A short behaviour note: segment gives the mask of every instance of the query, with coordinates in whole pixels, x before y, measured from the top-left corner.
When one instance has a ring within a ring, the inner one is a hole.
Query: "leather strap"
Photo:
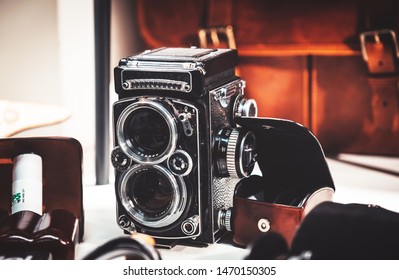
[[[235,196],[234,199],[234,204],[235,218],[233,224],[233,242],[242,246],[246,246],[254,242],[257,238],[270,231],[276,232],[282,235],[289,245],[290,245],[297,229],[304,216],[304,208],[278,204],[261,202]]]
[[[388,131],[393,131],[399,133],[398,113],[399,88],[398,87],[398,77],[394,76],[395,77],[391,77],[375,78],[371,77],[368,79],[370,88],[372,94],[371,98],[371,102],[373,122],[377,126],[376,130],[382,130],[379,132]]]
[[[393,134],[399,134],[398,120],[399,116],[399,66],[398,49],[396,36],[393,31],[375,31],[374,36],[372,32],[367,34],[375,37],[370,43],[364,36],[362,42],[364,51],[363,56],[368,68],[369,75],[367,79],[371,95],[371,113],[372,133],[377,133],[381,135],[389,136]],[[386,139],[391,139],[391,136]]]
[[[367,81],[369,86],[371,96],[370,97],[371,115],[369,120],[365,125],[364,129],[370,140],[370,145],[374,145],[386,147],[387,152],[398,150],[396,142],[399,138],[399,59],[398,44],[396,34],[398,24],[399,6],[397,1],[388,0],[384,1],[368,1],[364,5],[364,30],[370,30],[361,34],[361,43],[363,58],[367,65],[368,75]]]
[[[367,80],[370,92],[370,104],[371,114],[365,123],[363,129],[368,139],[363,139],[363,142],[367,142],[371,150],[374,147],[380,147],[380,152],[386,154],[390,154],[399,152],[399,121],[399,87],[398,64],[396,59],[385,60],[382,56],[380,58],[381,51],[377,51],[369,52],[370,62],[368,64],[369,74]],[[389,63],[384,63],[384,61],[389,61]],[[376,61],[376,63],[371,62]]]
[[[393,76],[389,77],[369,77],[368,80],[371,96],[370,105],[371,103],[371,115],[369,120],[365,123],[364,130],[369,139],[369,145],[381,147],[383,153],[389,154],[393,152],[398,154],[399,150],[399,97],[398,76]]]

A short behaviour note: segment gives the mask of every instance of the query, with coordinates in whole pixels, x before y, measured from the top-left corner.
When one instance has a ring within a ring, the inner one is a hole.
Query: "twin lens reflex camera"
[[[149,234],[155,238],[159,244],[169,245],[178,242],[214,243],[226,232],[225,228],[228,221],[225,210],[232,206],[235,185],[241,178],[249,176],[254,167],[256,155],[256,140],[254,134],[237,125],[234,120],[241,117],[255,117],[257,113],[256,101],[244,97],[245,82],[234,74],[238,59],[237,50],[223,49],[176,48],[160,48],[122,59],[115,69],[115,89],[119,98],[113,105],[114,143],[111,160],[115,170],[115,188],[117,204],[117,220],[120,227],[127,233],[137,232]]]

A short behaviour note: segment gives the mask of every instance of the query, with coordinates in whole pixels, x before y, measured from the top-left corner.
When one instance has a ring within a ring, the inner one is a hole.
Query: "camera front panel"
[[[126,231],[130,232],[135,231],[146,233],[160,239],[172,239],[195,238],[201,234],[201,217],[200,180],[201,176],[200,151],[201,134],[199,130],[200,112],[198,105],[186,100],[156,96],[140,96],[120,100],[114,104],[115,146],[111,158],[116,171],[116,184],[118,223]]]

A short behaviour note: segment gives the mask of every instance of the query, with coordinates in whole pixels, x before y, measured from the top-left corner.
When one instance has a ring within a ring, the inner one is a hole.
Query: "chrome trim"
[[[399,49],[396,34],[393,30],[388,29],[385,29],[381,30],[377,30],[364,32],[360,34],[360,39],[362,56],[364,60],[364,61],[368,62],[368,56],[366,47],[366,43],[367,37],[373,37],[376,44],[381,43],[380,36],[380,35],[384,34],[388,34],[391,36],[393,45],[394,45],[394,52],[396,57],[399,58]]]
[[[150,78],[148,79],[126,79],[122,84],[122,88],[125,90],[130,90],[147,89],[154,90],[152,89],[160,90],[179,91],[187,93],[191,91],[191,84],[184,81],[167,79],[162,79]]]
[[[265,218],[261,218],[260,220],[259,218],[258,225],[257,223],[259,231],[263,232],[264,233],[268,232],[271,228],[271,225],[269,220]]]
[[[191,217],[182,222],[181,227],[181,229],[184,234],[192,236],[196,231],[198,227],[199,221],[200,220],[198,215],[195,215]],[[188,230],[184,227],[187,225],[191,226],[191,230]]]
[[[237,98],[234,105],[235,110],[234,113],[236,117],[257,117],[258,113],[257,102],[253,99],[246,99],[241,96],[241,98]]]
[[[180,70],[182,71],[193,70],[199,70],[200,72],[205,74],[204,64],[200,63],[188,62],[173,62],[145,61],[129,60],[126,65],[129,68],[134,68],[138,70],[139,69],[147,71],[156,70],[156,71],[163,70],[161,71],[170,70],[176,71]]]
[[[209,92],[209,95],[213,97],[215,101],[219,101],[220,105],[224,108],[226,108],[229,102],[228,102],[231,97],[240,89],[241,89],[241,95],[242,93],[243,88],[245,88],[245,83],[244,81],[239,79],[240,80],[235,80],[220,87],[214,89]]]
[[[329,187],[324,187],[319,189],[314,192],[309,196],[305,198],[299,206],[300,207],[304,207],[303,215],[305,216],[315,207],[319,204],[326,201],[332,201],[334,193],[335,193],[333,188]]]
[[[142,62],[139,64],[136,63],[131,65],[128,62],[129,67],[122,67],[120,78],[120,83],[125,90],[133,90],[133,88],[130,88],[131,82],[135,80],[150,81],[156,81],[171,82],[184,83],[184,86],[182,92],[191,92],[193,83],[192,73],[186,70],[198,70],[201,74],[205,75],[205,70],[202,64],[198,64],[190,63],[190,65],[186,65],[183,63],[165,63],[165,68],[159,67],[161,63],[149,62],[144,63]],[[132,72],[161,72],[159,71],[173,74],[177,72],[187,74],[189,77],[189,83],[181,80],[160,79],[155,77],[146,79],[132,79],[128,77],[125,77],[125,74]],[[166,90],[171,90],[170,88]]]

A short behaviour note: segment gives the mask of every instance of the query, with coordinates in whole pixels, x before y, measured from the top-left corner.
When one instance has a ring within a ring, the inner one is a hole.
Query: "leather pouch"
[[[238,124],[254,132],[257,140],[257,161],[263,176],[253,175],[240,181],[236,187],[233,203],[232,224],[233,239],[236,244],[243,246],[249,245],[268,232],[272,231],[282,235],[289,245],[299,225],[308,212],[321,202],[331,200],[335,189],[333,181],[320,144],[307,128],[291,121],[265,118],[243,118],[236,120]]]
[[[73,259],[75,255],[75,245],[82,240],[84,232],[84,219],[82,185],[82,147],[78,141],[72,138],[39,137],[35,138],[5,138],[0,140],[0,179],[2,183],[0,187],[0,207],[4,215],[0,222],[0,254],[35,252],[48,252],[53,259]],[[24,211],[10,215],[11,208],[13,165],[13,158],[19,155],[33,153],[42,157],[43,205],[43,216],[29,211]]]

